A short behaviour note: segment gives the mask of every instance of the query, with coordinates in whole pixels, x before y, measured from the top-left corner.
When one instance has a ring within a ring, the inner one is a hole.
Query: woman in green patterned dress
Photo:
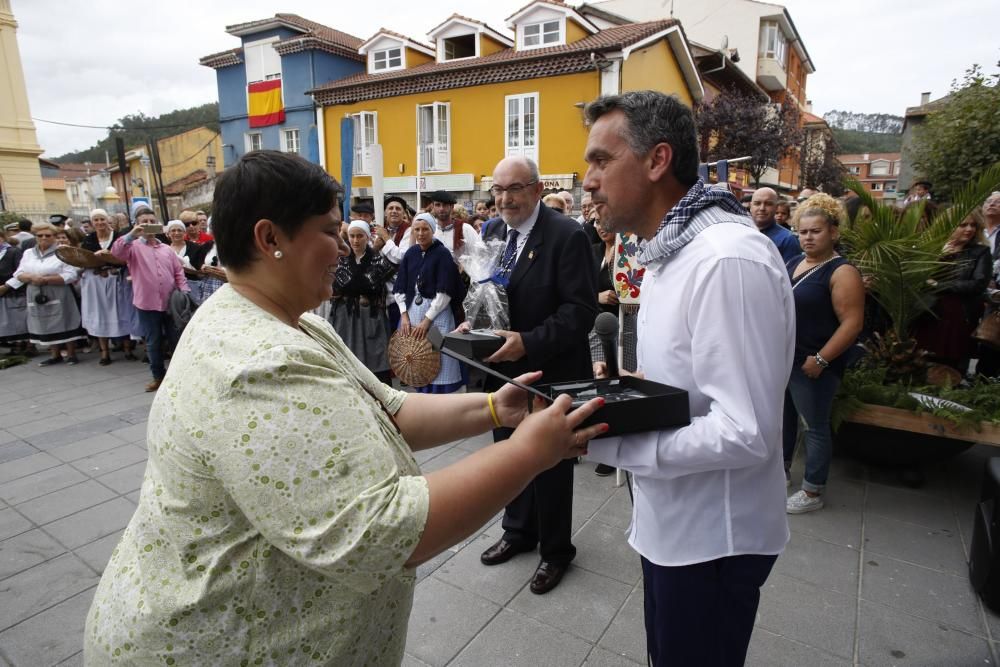
[[[579,424],[599,407],[596,400],[570,413],[567,396],[529,415],[527,394],[509,385],[490,396],[482,394],[423,395],[398,392],[378,381],[350,352],[328,323],[308,312],[331,296],[332,277],[346,248],[340,236],[339,185],[319,167],[288,153],[251,152],[221,175],[215,191],[213,226],[220,261],[227,267],[230,281],[199,309],[186,328],[149,414],[147,438],[149,457],[138,508],[107,565],[87,619],[84,656],[86,664],[187,665],[399,664],[402,658],[415,581],[414,567],[467,537],[501,510],[533,477],[562,459],[580,455],[604,425],[580,429]],[[411,452],[482,433],[499,425],[518,428],[509,440],[489,446],[442,470],[422,476]]]

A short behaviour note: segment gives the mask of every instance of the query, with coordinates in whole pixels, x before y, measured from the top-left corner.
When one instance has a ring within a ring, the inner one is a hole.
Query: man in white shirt
[[[374,235],[373,248],[394,265],[398,267],[405,253],[411,245],[411,239],[409,231],[410,225],[407,216],[409,207],[406,201],[398,195],[390,195],[384,199],[384,226],[374,225],[373,230]],[[396,331],[401,316],[397,304],[390,298],[387,304],[387,310],[390,326],[390,331]],[[386,282],[387,293],[392,295],[395,276]]]
[[[685,427],[592,441],[588,450],[591,458],[634,474],[634,505],[628,541],[641,556],[644,578],[647,648],[653,665],[743,665],[759,601],[759,591],[788,540],[781,438],[783,396],[791,369],[794,344],[794,305],[787,273],[775,245],[755,228],[727,187],[707,187],[697,174],[698,152],[692,111],[676,99],[651,90],[600,98],[585,109],[591,127],[585,158],[590,166],[582,187],[590,192],[601,220],[617,232],[635,232],[643,239],[639,258],[646,267],[638,327],[638,365],[646,379],[686,389],[690,396],[691,424]]]
[[[449,192],[439,190],[429,193],[428,198],[431,203],[431,213],[437,221],[437,228],[435,232],[435,238],[439,240],[451,251],[453,256],[458,255],[465,244],[471,247],[483,244],[479,234],[472,225],[453,219],[452,215],[456,201],[454,195]]]

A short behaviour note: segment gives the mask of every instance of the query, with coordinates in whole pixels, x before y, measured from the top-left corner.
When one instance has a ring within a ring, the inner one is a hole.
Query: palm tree
[[[979,178],[968,184],[955,195],[950,206],[939,211],[930,224],[926,222],[923,202],[899,212],[893,205],[875,201],[859,182],[850,179],[845,186],[858,195],[865,209],[841,231],[848,256],[866,278],[871,295],[890,317],[889,329],[871,350],[876,361],[886,362],[895,377],[910,377],[923,369],[922,359],[926,352],[917,349],[911,330],[916,318],[931,311],[938,290],[936,286],[943,272],[956,268],[941,261],[942,249],[955,229],[991,192],[1000,188],[1000,162],[980,173]]]

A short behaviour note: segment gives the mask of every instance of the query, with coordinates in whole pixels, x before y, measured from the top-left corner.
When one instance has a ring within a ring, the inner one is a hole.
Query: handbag
[[[973,333],[973,338],[986,345],[996,349],[1000,349],[1000,309],[995,309],[984,315]]]

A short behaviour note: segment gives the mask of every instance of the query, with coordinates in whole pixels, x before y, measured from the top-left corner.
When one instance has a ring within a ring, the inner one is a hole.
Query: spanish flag
[[[263,127],[280,123],[285,120],[281,90],[281,79],[273,79],[249,84],[248,89],[248,111],[250,127]]]

